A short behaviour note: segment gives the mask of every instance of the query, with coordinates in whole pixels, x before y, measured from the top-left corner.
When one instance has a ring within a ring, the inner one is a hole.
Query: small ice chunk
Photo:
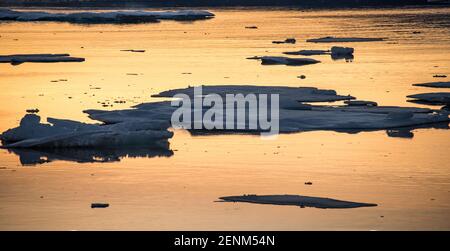
[[[343,47],[333,46],[331,49],[331,54],[334,55],[350,55],[354,53],[354,48],[348,47]]]
[[[288,38],[283,41],[274,41],[271,43],[278,44],[283,44],[285,43],[294,44],[296,43],[296,39],[294,38]]]
[[[372,101],[356,100],[350,100],[348,101],[344,101],[344,103],[350,106],[375,106],[379,105],[377,103]]]
[[[91,203],[91,208],[105,208],[109,207],[109,204],[107,203]]]

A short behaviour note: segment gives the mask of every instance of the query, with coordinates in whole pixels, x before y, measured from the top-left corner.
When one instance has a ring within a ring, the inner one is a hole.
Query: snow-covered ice
[[[363,203],[339,200],[328,198],[315,197],[295,195],[244,195],[240,196],[230,196],[220,197],[221,201],[232,202],[243,202],[261,204],[283,205],[287,205],[303,207],[311,207],[323,209],[342,209],[349,208],[368,207],[372,207],[377,206],[377,204],[369,203]]]
[[[120,11],[98,12],[93,11],[85,12],[72,12],[68,13],[58,12],[32,11],[16,11],[8,9],[0,9],[0,20],[15,21],[51,21],[77,23],[134,23],[157,22],[160,20],[197,20],[206,19],[214,17],[214,14],[210,12],[202,10],[188,10],[166,11],[145,11],[141,10],[137,11]]]

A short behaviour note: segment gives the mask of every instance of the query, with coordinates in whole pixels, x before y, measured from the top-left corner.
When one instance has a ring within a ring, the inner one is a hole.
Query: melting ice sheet
[[[59,22],[82,23],[92,24],[97,23],[138,23],[159,22],[159,20],[170,20],[189,21],[206,19],[214,17],[214,14],[210,12],[202,10],[188,10],[166,11],[123,11],[101,12],[88,11],[90,12],[61,13],[38,11],[16,11],[8,9],[0,9],[0,20],[7,21],[54,21]]]
[[[23,118],[18,127],[3,132],[0,136],[4,148],[11,149],[25,158],[24,162],[42,161],[41,159],[32,157],[31,149],[48,160],[61,159],[84,162],[114,160],[126,154],[140,156],[156,156],[151,152],[136,152],[130,148],[161,149],[164,156],[171,156],[168,140],[174,135],[168,130],[173,112],[179,109],[192,113],[192,124],[196,123],[195,112],[203,115],[208,111],[226,117],[225,107],[209,106],[194,107],[195,100],[202,101],[207,94],[215,94],[220,97],[225,97],[230,94],[254,94],[259,98],[258,94],[279,94],[279,133],[290,133],[317,130],[330,130],[351,133],[376,130],[387,130],[389,136],[395,137],[412,138],[410,130],[417,128],[448,128],[449,112],[445,110],[434,110],[426,108],[386,106],[377,106],[375,102],[362,101],[355,105],[351,102],[347,105],[314,105],[315,102],[330,102],[356,99],[349,95],[339,95],[333,90],[325,90],[311,87],[255,86],[245,85],[223,85],[219,86],[202,86],[202,96],[197,96],[194,87],[164,91],[152,97],[173,97],[178,94],[183,94],[192,100],[191,106],[173,107],[170,101],[144,103],[129,109],[111,111],[97,110],[88,110],[84,111],[91,118],[103,124],[88,124],[75,121],[49,118],[46,123],[41,123],[38,115],[28,114]],[[259,116],[249,116],[247,106],[233,105],[235,113],[239,111],[246,115],[244,129],[239,129],[236,119],[233,130],[213,129],[208,131],[208,124],[203,121],[203,128],[189,130],[193,134],[259,133],[263,131],[258,122]],[[255,129],[247,128],[252,121],[259,126]],[[225,118],[222,127],[227,128]],[[102,149],[117,149],[112,151]]]

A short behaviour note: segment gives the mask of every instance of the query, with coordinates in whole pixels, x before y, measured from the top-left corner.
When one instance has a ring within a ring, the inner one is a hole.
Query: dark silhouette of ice
[[[302,207],[311,207],[323,209],[345,209],[363,207],[374,207],[378,204],[368,203],[363,203],[339,200],[328,198],[315,197],[296,195],[243,195],[241,196],[230,196],[220,197],[219,199],[229,202],[243,202],[260,204],[283,205],[289,205]]]
[[[83,58],[75,57],[71,57],[70,54],[16,54],[12,55],[0,55],[0,63],[10,63],[13,65],[18,65],[26,62],[41,63],[45,63],[68,62],[83,62],[86,60]]]
[[[146,11],[142,10],[136,11],[120,11],[98,12],[94,11],[84,12],[73,12],[69,13],[57,12],[33,11],[16,11],[8,9],[0,9],[0,21],[19,21],[26,22],[51,21],[58,22],[81,23],[89,24],[104,23],[116,23],[120,24],[131,23],[141,23],[158,22],[162,20],[190,21],[208,19],[214,17],[214,14],[210,12],[202,10],[188,10],[166,11]]]

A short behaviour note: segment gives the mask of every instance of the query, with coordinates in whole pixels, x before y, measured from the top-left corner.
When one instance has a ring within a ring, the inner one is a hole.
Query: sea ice
[[[299,51],[283,52],[283,54],[290,55],[300,55],[304,56],[321,55],[326,55],[330,54],[330,50],[301,50]]]
[[[385,39],[383,38],[370,38],[350,37],[337,37],[327,36],[329,37],[325,37],[314,39],[310,39],[306,40],[307,42],[320,43],[332,43],[337,42],[335,43],[344,42],[365,42],[382,41]]]
[[[308,58],[294,58],[275,56],[264,56],[260,57],[257,56],[255,57],[246,58],[249,59],[261,60],[261,65],[282,65],[295,66],[299,66],[313,64],[320,63],[320,61],[314,59]]]
[[[120,11],[98,12],[91,11],[89,12],[69,12],[71,13],[36,11],[17,11],[6,9],[0,9],[0,20],[27,21],[51,21],[77,23],[136,23],[157,22],[160,20],[197,20],[206,19],[214,17],[214,14],[210,12],[202,10],[188,10],[166,11]]]
[[[323,102],[348,101],[355,98],[348,95],[339,95],[333,90],[326,90],[308,87],[259,86],[242,85],[202,86],[202,94],[198,97],[194,87],[164,91],[152,96],[158,97],[172,98],[179,93],[194,99],[192,105],[199,101],[201,105],[203,100],[208,94],[215,94],[221,97],[239,94],[245,95],[253,94],[259,98],[259,94],[279,94],[279,133],[286,133],[315,130],[331,130],[341,132],[352,132],[393,129],[404,127],[424,127],[431,126],[437,123],[449,121],[449,112],[442,110],[433,110],[426,108],[383,106],[374,106],[373,102],[359,101],[358,105],[317,105],[308,103]],[[159,147],[168,150],[168,140],[174,134],[168,130],[173,112],[178,109],[183,109],[194,114],[200,112],[202,116],[207,112],[212,111],[219,115],[225,113],[223,109],[227,104],[220,108],[205,105],[184,107],[171,106],[171,101],[159,101],[161,102],[144,103],[129,109],[111,111],[97,110],[88,110],[84,111],[92,119],[103,122],[105,124],[88,124],[75,121],[48,118],[46,123],[40,123],[40,117],[34,114],[27,114],[21,121],[19,127],[7,130],[0,137],[4,148],[21,149],[25,148],[42,149],[71,148],[80,150],[89,149],[117,148],[122,149],[139,146]],[[204,123],[203,128],[189,129],[192,134],[203,132],[212,133],[255,133],[264,131],[260,127],[252,129],[233,129],[226,132],[217,128],[209,131]],[[258,116],[249,116],[246,106],[233,105],[236,112],[244,110],[245,119],[250,123],[258,120]],[[65,154],[48,152],[49,158],[69,158]],[[83,153],[81,159],[93,159],[90,154]],[[193,123],[200,122],[193,116]],[[224,124],[222,128],[228,128]]]
[[[425,93],[410,95],[406,97],[414,99],[416,100],[410,100],[413,102],[417,102],[415,101],[433,104],[443,104],[447,105],[450,104],[450,92],[436,92],[434,93]]]
[[[344,103],[350,106],[376,106],[379,105],[375,102],[371,101],[355,100],[350,100],[348,101],[344,101]]]
[[[289,205],[303,207],[311,207],[323,209],[342,209],[349,208],[368,207],[372,207],[377,206],[377,204],[369,203],[363,203],[339,200],[328,198],[315,197],[295,195],[245,195],[241,196],[232,196],[220,197],[219,199],[229,202],[243,202],[261,204],[284,205]]]
[[[26,62],[43,63],[67,62],[82,62],[86,60],[84,58],[72,57],[68,54],[15,54],[13,55],[0,55],[0,63],[10,63],[13,65],[18,65]]]
[[[333,46],[331,49],[331,54],[334,55],[352,55],[354,52],[354,48],[348,47],[343,47]]]
[[[108,125],[87,124],[75,121],[49,118],[47,120],[48,124],[40,123],[40,116],[33,114],[26,114],[22,119],[19,127],[7,130],[0,135],[0,139],[4,147],[9,148],[48,148],[71,147],[81,147],[108,148],[140,145],[145,146],[167,147],[168,143],[168,139],[172,137],[173,133],[166,130],[170,125],[168,121],[148,121],[144,123],[138,123],[131,121]]]
[[[413,84],[413,86],[432,87],[430,88],[450,88],[450,82],[430,82],[426,83],[423,83]]]

